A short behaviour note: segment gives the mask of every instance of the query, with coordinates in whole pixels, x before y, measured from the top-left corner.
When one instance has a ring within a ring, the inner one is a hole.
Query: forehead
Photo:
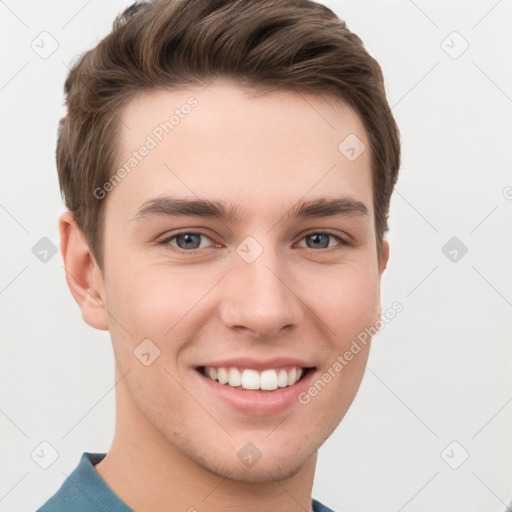
[[[124,168],[123,178],[109,194],[109,201],[132,215],[144,201],[168,195],[209,198],[239,205],[250,214],[250,210],[272,216],[272,204],[282,211],[283,205],[296,203],[300,198],[307,200],[323,197],[349,196],[365,203],[373,218],[369,143],[362,123],[356,112],[343,102],[334,98],[283,91],[260,95],[227,82],[218,82],[204,88],[145,91],[130,102],[121,114],[118,169]]]

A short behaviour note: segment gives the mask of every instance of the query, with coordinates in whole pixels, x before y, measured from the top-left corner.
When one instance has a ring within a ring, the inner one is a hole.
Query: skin
[[[367,361],[369,343],[306,405],[297,403],[288,409],[265,417],[242,414],[212,395],[198,377],[194,366],[205,361],[247,356],[258,359],[282,356],[300,357],[312,362],[319,378],[366,328],[376,323],[380,314],[380,281],[389,256],[388,242],[383,240],[384,256],[379,262],[376,248],[369,141],[358,114],[338,99],[284,92],[257,96],[231,83],[218,81],[203,89],[144,92],[130,102],[122,113],[119,164],[141,145],[154,128],[193,95],[199,103],[105,198],[104,267],[99,269],[69,211],[60,218],[61,244],[69,286],[88,325],[111,332],[116,364],[116,428],[111,450],[95,469],[126,504],[139,512],[181,510],[309,511],[318,449],[342,420],[359,387]],[[192,199],[203,198],[238,204],[241,217],[236,223],[215,218],[154,216],[133,220],[145,200],[172,195]],[[343,196],[363,202],[370,214],[290,220],[283,216],[299,201]],[[368,148],[354,161],[350,161],[337,149],[341,141],[353,132]],[[143,365],[132,352],[147,337],[162,351],[150,366]],[[248,264],[235,250],[250,235],[264,248],[261,256]],[[240,462],[236,452],[250,441],[263,453],[261,459],[249,469]],[[184,228],[204,234],[192,239],[192,247],[176,238],[164,245],[157,242]],[[328,229],[351,244],[342,246],[335,237],[323,237],[316,246],[308,236]]]

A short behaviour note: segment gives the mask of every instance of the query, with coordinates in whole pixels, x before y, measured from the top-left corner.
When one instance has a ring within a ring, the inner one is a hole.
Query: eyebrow
[[[172,217],[193,216],[208,218],[217,218],[229,222],[236,222],[241,219],[240,206],[233,204],[226,204],[220,201],[200,199],[185,199],[169,197],[165,197],[145,201],[132,220],[139,221],[151,216],[168,216]],[[346,197],[330,199],[322,198],[297,203],[283,215],[288,219],[297,218],[313,218],[343,216],[358,216],[369,217],[369,210],[363,202]]]

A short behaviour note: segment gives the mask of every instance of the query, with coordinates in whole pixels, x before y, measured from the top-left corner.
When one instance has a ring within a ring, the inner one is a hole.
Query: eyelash
[[[182,231],[184,232],[179,232],[165,238],[156,242],[160,245],[166,246],[170,246],[169,242],[178,237],[179,236],[190,234],[193,235],[198,235],[210,239],[207,235],[201,232],[189,231]],[[300,240],[302,240],[308,236],[316,234],[327,235],[332,237],[336,239],[340,244],[340,246],[350,246],[350,243],[349,243],[338,235],[333,233],[329,231],[313,231],[305,234]],[[197,249],[185,250],[172,246],[173,251],[179,254],[197,254],[204,249]],[[306,247],[306,249],[310,250],[314,252],[325,251],[334,249],[333,247],[329,247],[321,249],[315,249]],[[342,247],[338,247],[339,250]]]

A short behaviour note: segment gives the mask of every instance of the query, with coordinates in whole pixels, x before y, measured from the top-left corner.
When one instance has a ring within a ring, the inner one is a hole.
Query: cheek
[[[147,330],[162,336],[173,324],[176,318],[184,315],[190,298],[195,294],[194,287],[183,286],[183,276],[179,276],[177,272],[159,271],[149,266],[140,270],[128,269],[118,269],[110,274],[107,291],[108,306],[111,313],[132,327],[129,330],[140,334]]]
[[[105,289],[107,298],[106,305],[109,315],[109,328],[116,361],[124,375],[130,369],[132,375],[142,371],[147,371],[142,381],[148,380],[148,375],[155,375],[155,368],[160,366],[165,354],[163,348],[163,335],[174,325],[172,297],[176,292],[164,282],[155,278],[149,271],[138,272],[127,266],[125,261],[117,267],[112,267],[106,271]],[[145,367],[137,355],[140,351],[140,355],[150,351],[151,366]]]
[[[208,320],[204,299],[209,289],[219,278],[215,276],[205,277],[204,283],[198,284],[197,273],[185,272],[181,269],[147,265],[138,270],[112,271],[106,287],[112,341],[117,362],[125,371],[131,368],[140,369],[140,364],[134,356],[137,352],[139,346],[153,348],[158,357],[150,367],[159,368],[160,373],[152,371],[147,374],[168,381],[170,376],[162,372],[169,371],[173,373],[183,371],[181,363],[182,353],[193,338],[192,333]]]
[[[338,344],[342,345],[350,341],[366,328],[374,324],[379,317],[380,307],[380,285],[376,270],[370,267],[362,267],[357,269],[353,268],[344,268],[316,280],[316,286],[317,291],[314,295],[315,310],[325,323],[331,328],[330,335],[335,337]]]

